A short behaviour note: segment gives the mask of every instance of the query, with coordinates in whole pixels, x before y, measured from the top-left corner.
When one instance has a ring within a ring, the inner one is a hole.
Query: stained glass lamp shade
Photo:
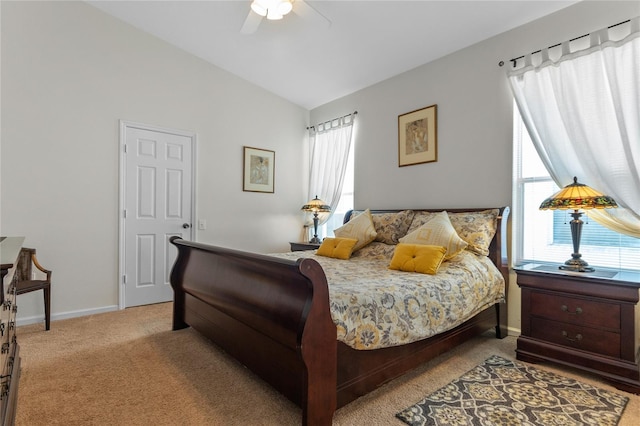
[[[318,222],[318,213],[331,211],[331,207],[317,197],[310,201],[301,208],[302,211],[313,212],[314,233],[314,237],[310,241],[310,243],[320,244],[321,240],[319,239],[317,234]]]
[[[583,221],[580,218],[583,213],[579,209],[597,209],[614,208],[618,207],[614,199],[595,190],[584,184],[579,183],[576,176],[574,178],[573,183],[566,186],[555,194],[543,201],[540,206],[540,210],[562,210],[573,209],[574,211],[570,214],[573,218],[570,223],[573,246],[573,250],[572,257],[559,267],[560,269],[579,272],[591,272],[595,269],[589,266],[587,262],[582,259],[579,250]]]

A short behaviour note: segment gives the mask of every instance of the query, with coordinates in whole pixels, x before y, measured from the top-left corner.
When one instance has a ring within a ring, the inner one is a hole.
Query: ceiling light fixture
[[[277,20],[281,19],[292,10],[293,6],[292,4],[293,0],[252,0],[251,9],[260,16],[265,16],[270,20]]]

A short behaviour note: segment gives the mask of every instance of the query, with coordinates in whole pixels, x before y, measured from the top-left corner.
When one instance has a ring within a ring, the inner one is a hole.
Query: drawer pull
[[[576,334],[575,338],[572,338],[568,337],[568,333],[566,331],[562,331],[562,336],[567,340],[572,342],[581,341],[583,337],[581,334]]]
[[[563,305],[562,304],[561,309],[563,312],[567,312],[568,314],[577,315],[583,313],[582,308],[578,307],[576,309],[574,312],[570,312],[568,309],[567,305]]]

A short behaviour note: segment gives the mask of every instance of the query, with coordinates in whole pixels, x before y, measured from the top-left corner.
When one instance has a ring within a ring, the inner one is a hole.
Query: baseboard
[[[521,333],[521,329],[517,328],[508,327],[507,330],[507,335],[512,336],[519,336]]]
[[[51,322],[67,319],[85,316],[115,311],[119,309],[118,305],[113,305],[97,308],[87,309],[75,311],[53,314],[51,318]],[[16,323],[18,327],[21,326],[39,323],[43,323],[45,319],[43,315],[36,315],[38,316],[24,317],[17,318]]]

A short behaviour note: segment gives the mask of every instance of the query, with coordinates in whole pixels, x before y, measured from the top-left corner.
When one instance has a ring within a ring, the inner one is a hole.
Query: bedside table
[[[550,361],[586,371],[600,376],[619,389],[640,395],[640,371],[637,357],[640,336],[636,327],[635,309],[639,299],[640,274],[636,273],[599,270],[588,273],[571,272],[559,270],[557,265],[531,264],[515,268],[518,284],[521,289],[521,307],[522,331],[517,340],[516,356],[519,361],[534,362]]]
[[[318,244],[306,242],[290,242],[291,250],[292,251],[298,251],[317,250],[320,246],[322,244]]]

